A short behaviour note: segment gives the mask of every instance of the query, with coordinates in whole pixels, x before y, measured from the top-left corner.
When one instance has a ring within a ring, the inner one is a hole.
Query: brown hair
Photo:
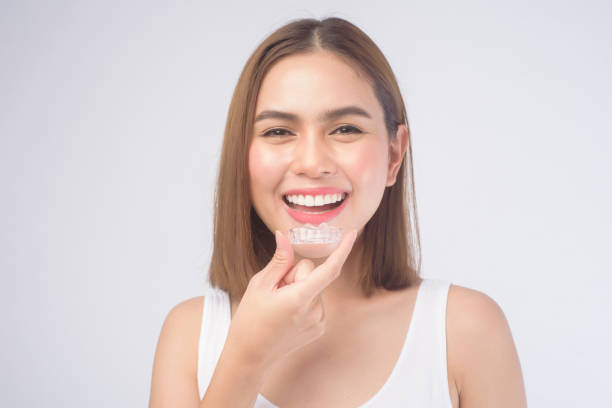
[[[398,125],[408,125],[405,107],[396,79],[385,57],[372,40],[356,26],[341,18],[328,18],[323,20],[303,19],[291,22],[275,31],[264,40],[249,58],[236,85],[227,118],[215,196],[214,243],[209,275],[211,286],[225,290],[234,299],[241,299],[251,277],[267,265],[275,250],[274,235],[265,225],[253,208],[249,192],[248,154],[258,94],[264,77],[273,64],[288,56],[322,49],[332,52],[366,74],[383,109],[386,127],[390,138],[395,138]],[[364,293],[368,298],[376,287],[394,290],[405,288],[417,281],[420,270],[420,244],[414,188],[411,145],[409,139],[407,153],[403,160],[394,185],[386,187],[381,203],[361,234],[362,252],[362,275],[359,279]],[[410,207],[407,213],[406,191]],[[410,186],[406,189],[407,179]],[[410,175],[406,170],[409,165]]]

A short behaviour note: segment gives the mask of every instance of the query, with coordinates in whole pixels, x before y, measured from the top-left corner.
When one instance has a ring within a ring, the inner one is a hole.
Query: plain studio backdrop
[[[412,137],[424,277],[442,279],[485,292],[502,306],[511,327],[521,362],[530,407],[609,407],[612,331],[610,238],[612,102],[612,7],[605,1],[421,1],[387,2],[323,1],[279,2],[164,2],[2,1],[0,12],[0,295],[1,318],[0,393],[3,407],[136,407],[148,404],[154,352],[164,317],[176,303],[203,293],[212,246],[212,205],[220,148],[230,99],[241,69],[256,45],[274,30],[293,18],[338,16],[350,20],[372,37],[387,57],[399,81],[406,102]]]

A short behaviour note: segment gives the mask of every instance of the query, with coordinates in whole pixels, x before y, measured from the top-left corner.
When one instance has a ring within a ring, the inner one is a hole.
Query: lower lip
[[[343,201],[340,206],[332,210],[322,213],[317,214],[309,213],[298,211],[290,207],[283,201],[285,208],[289,215],[300,223],[317,225],[322,223],[331,221],[334,218],[341,212],[346,205],[349,198],[348,194],[347,196]]]

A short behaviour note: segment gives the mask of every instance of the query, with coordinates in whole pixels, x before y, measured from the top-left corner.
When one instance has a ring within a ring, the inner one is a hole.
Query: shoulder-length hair
[[[213,249],[209,275],[210,284],[229,293],[233,300],[242,298],[251,277],[269,262],[275,250],[274,232],[269,231],[252,206],[249,191],[248,155],[258,94],[264,77],[273,64],[287,56],[312,52],[323,49],[332,52],[354,67],[366,74],[383,109],[386,127],[390,138],[396,137],[398,125],[408,125],[405,107],[396,79],[384,55],[370,38],[356,26],[341,18],[328,18],[323,20],[307,19],[296,20],[276,30],[261,43],[247,61],[234,91],[226,123],[215,196]],[[418,280],[421,258],[419,232],[414,188],[411,144],[409,139],[407,151],[394,184],[386,188],[378,209],[366,225],[361,236],[362,249],[360,284],[366,297],[370,297],[375,288],[382,287],[388,290],[397,290],[408,287]]]

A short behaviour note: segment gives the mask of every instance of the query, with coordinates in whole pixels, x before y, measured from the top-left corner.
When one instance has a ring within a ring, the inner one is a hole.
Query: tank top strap
[[[198,352],[198,371],[197,378],[200,395],[200,399],[202,399],[209,384],[223,349],[230,325],[231,320],[230,298],[228,293],[218,288],[212,287],[207,287],[204,292],[204,302]]]
[[[446,340],[446,317],[447,299],[450,286],[450,282],[446,281],[432,279],[428,279],[423,283],[427,283],[426,290],[424,294],[422,312],[419,323],[420,328],[418,335],[423,336],[422,341],[426,338],[430,345],[432,367],[434,368],[433,373],[438,375],[437,380],[443,390],[448,390],[447,367]]]
[[[446,343],[446,310],[448,293],[451,282],[427,278],[422,281],[419,296],[418,303],[415,308],[413,318],[410,329],[411,331],[407,346],[409,350],[407,357],[401,370],[404,375],[400,376],[402,384],[410,384],[414,386],[410,393],[413,397],[412,401],[420,401],[421,406],[442,407],[451,407],[448,383]]]

